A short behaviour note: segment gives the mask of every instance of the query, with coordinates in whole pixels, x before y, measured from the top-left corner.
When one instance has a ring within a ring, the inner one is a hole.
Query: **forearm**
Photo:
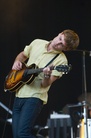
[[[24,62],[27,58],[24,54],[24,52],[22,52],[19,54],[18,55],[16,58],[12,67],[13,70],[18,70],[22,69],[22,62]]]
[[[42,88],[43,87],[47,87],[51,84],[50,81],[50,76],[45,76],[44,74],[44,77],[41,83]]]
[[[24,62],[27,58],[24,54],[24,52],[20,52],[22,53],[19,53],[15,59],[15,61],[17,61]]]
[[[41,87],[45,87],[43,88],[50,86],[53,82],[59,78],[60,77],[49,75],[51,76],[45,76],[44,74],[44,77],[42,81],[41,82]]]

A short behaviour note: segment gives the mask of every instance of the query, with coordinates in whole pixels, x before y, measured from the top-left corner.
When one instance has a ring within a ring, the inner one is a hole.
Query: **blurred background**
[[[51,40],[60,32],[64,30],[65,29],[71,29],[73,30],[79,35],[80,39],[80,44],[78,48],[78,50],[82,50],[80,51],[75,51],[67,52],[65,53],[67,57],[69,62],[72,66],[72,70],[66,75],[65,75],[59,80],[54,83],[49,91],[49,99],[47,105],[45,105],[38,119],[36,124],[38,124],[42,126],[45,126],[48,118],[51,112],[55,111],[58,112],[62,112],[63,108],[68,104],[77,104],[79,101],[79,96],[83,94],[84,93],[84,89],[83,62],[83,51],[89,51],[85,56],[86,74],[85,82],[87,90],[87,94],[91,92],[91,75],[90,77],[91,71],[91,58],[89,54],[90,50],[91,50],[91,1],[89,0],[33,0],[7,0],[1,0],[0,3],[0,52],[0,103],[4,104],[4,105],[12,111],[13,104],[14,98],[14,93],[4,92],[4,81],[6,76],[11,69],[14,60],[18,53],[24,49],[25,45],[32,43],[30,42],[37,38],[48,40]],[[1,104],[0,105],[0,115],[1,125],[2,125],[7,117],[7,113],[6,109],[3,108]],[[9,112],[8,117],[8,118],[13,116]]]

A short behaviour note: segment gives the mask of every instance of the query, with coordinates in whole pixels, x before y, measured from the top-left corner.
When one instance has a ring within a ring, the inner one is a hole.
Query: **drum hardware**
[[[0,101],[0,106],[5,110],[12,115],[12,111],[1,102]]]
[[[83,81],[82,79],[83,85],[83,92],[85,96],[84,98],[86,99],[82,102],[83,106],[83,110],[84,122],[84,138],[88,138],[87,124],[87,91],[86,78],[86,70],[85,57],[88,52],[89,54],[89,51],[83,50],[82,51],[82,68],[83,72],[82,75]]]
[[[84,134],[85,138],[88,138],[88,134],[87,121],[87,105],[86,101],[83,101],[83,110],[84,122]]]
[[[87,92],[86,97],[86,101],[88,105],[89,108],[91,108],[91,92]],[[82,94],[78,97],[78,101],[81,102],[85,101],[85,94],[84,93]]]
[[[89,127],[91,130],[91,127],[89,126],[88,125],[89,121],[88,123],[88,118],[91,118],[91,93],[89,92],[88,94],[87,92],[86,101],[82,101],[85,100],[85,94],[83,94],[80,96],[78,98],[79,101],[82,102],[83,108],[83,117],[79,122],[80,136],[80,138],[90,138],[91,134],[89,132]]]
[[[88,138],[87,124],[87,92],[86,79],[86,71],[85,58],[86,54],[87,55],[91,56],[91,52],[86,50],[77,50],[79,49],[75,50],[76,51],[82,53],[82,77],[83,89],[82,87],[83,92],[81,93],[84,93],[84,101],[82,101],[83,106],[83,110],[84,124],[84,138]]]
[[[78,49],[73,51],[78,52],[80,52],[82,55],[82,92],[84,95],[84,100],[81,100],[82,103],[83,113],[81,111],[82,115],[80,115],[84,117],[80,118],[82,117],[78,118],[79,120],[79,122],[76,122],[79,124],[75,127],[79,127],[77,128],[81,127],[82,124],[79,123],[83,122],[84,126],[84,130],[83,134],[84,132],[84,137],[83,136],[79,138],[89,138],[88,137],[88,132],[87,123],[87,119],[88,115],[87,114],[87,110],[89,102],[86,100],[89,99],[90,101],[90,97],[87,98],[87,93],[86,78],[86,71],[85,58],[86,54],[87,55],[91,56],[91,52],[86,50],[80,50]],[[91,106],[91,101],[90,104]]]

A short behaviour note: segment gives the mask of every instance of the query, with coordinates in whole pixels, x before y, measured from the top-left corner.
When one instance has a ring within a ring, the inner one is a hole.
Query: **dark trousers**
[[[38,116],[43,106],[43,102],[40,99],[36,98],[15,98],[13,109],[12,124],[13,134],[13,138],[35,138],[35,137],[32,133],[32,129],[36,120],[36,119]]]

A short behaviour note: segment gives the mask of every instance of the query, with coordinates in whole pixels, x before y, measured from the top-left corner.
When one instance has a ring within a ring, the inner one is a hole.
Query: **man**
[[[63,73],[64,72],[59,72],[56,70],[52,70],[51,71],[50,66],[67,65],[68,63],[67,59],[63,51],[73,50],[77,48],[79,44],[79,36],[72,30],[67,29],[69,30],[64,30],[64,31],[60,33],[51,41],[50,42],[45,40],[37,39],[30,43],[30,45],[26,46],[22,52],[17,56],[12,67],[13,70],[21,70],[22,68],[22,63],[26,61],[27,59],[27,64],[28,66],[33,64],[33,63],[37,65],[39,69],[40,68],[44,68],[43,71],[44,72],[39,73],[32,82],[33,83],[27,84],[26,84],[19,89],[16,93],[13,109],[12,125],[13,131],[13,137],[16,138],[35,138],[35,137],[32,133],[32,129],[34,125],[35,121],[39,114],[43,106],[43,104],[46,104],[48,99],[48,91],[53,82],[62,77]],[[59,54],[58,56],[49,66],[45,67],[51,59],[56,55]]]

